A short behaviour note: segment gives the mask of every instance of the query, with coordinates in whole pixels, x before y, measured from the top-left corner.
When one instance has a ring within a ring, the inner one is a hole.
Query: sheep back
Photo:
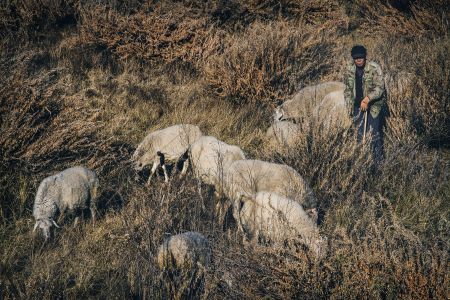
[[[84,167],[79,166],[77,167],[69,168],[56,175],[56,179],[55,184],[61,187],[61,197],[58,198],[59,201],[58,206],[61,211],[87,208],[90,201],[95,202],[97,197],[99,182],[96,173]]]
[[[241,196],[246,196],[250,197],[260,191],[270,191],[295,200],[302,205],[306,209],[317,207],[317,201],[310,188],[300,174],[290,167],[286,165],[266,162],[258,160],[239,160],[232,163],[226,172],[224,181],[225,195],[234,202],[239,201]]]
[[[144,139],[138,146],[132,156],[132,160],[136,163],[142,163],[141,167],[148,165],[158,159],[157,154],[159,152],[163,153],[167,161],[176,161],[187,151],[191,144],[195,142],[202,134],[200,130],[197,126],[188,124],[179,124],[155,131],[147,135]]]
[[[330,93],[325,96],[319,105],[317,105],[313,112],[313,115],[319,123],[324,125],[326,128],[347,127],[351,125],[351,120],[348,116],[343,90],[339,90]]]
[[[265,192],[259,192],[248,200],[245,201],[240,214],[241,221],[245,229],[252,234],[259,232],[269,239],[275,241],[281,241],[288,238],[292,238],[299,236],[308,241],[315,239],[319,236],[318,228],[315,224],[309,217],[300,204],[290,199],[277,194],[263,191]]]
[[[233,161],[245,159],[245,154],[239,147],[227,144],[211,136],[203,136],[193,143],[190,150],[190,154],[193,171],[196,177],[205,183],[215,185],[217,189],[221,185],[224,169],[228,167]]]
[[[275,147],[280,146],[278,145],[289,147],[295,146],[298,142],[298,139],[301,132],[301,128],[300,126],[289,121],[278,121],[271,125],[268,129],[266,133],[266,138],[270,146]]]
[[[58,210],[62,212],[68,210],[72,210],[80,208],[87,208],[90,201],[95,202],[97,198],[99,183],[97,176],[94,172],[84,167],[79,166],[67,169],[57,174],[45,178],[41,183],[38,189],[36,196],[33,210],[33,214],[36,219],[49,218],[53,218]]]
[[[289,119],[299,120],[315,107],[316,105],[320,103],[325,96],[330,93],[336,91],[342,91],[345,89],[345,85],[340,82],[333,81],[329,82],[326,82],[311,86],[306,87],[300,90],[292,99],[288,100],[278,107],[277,110],[281,110],[283,115],[282,120]]]
[[[174,235],[163,242],[159,249],[157,258],[158,264],[161,269],[170,268],[174,268],[186,270],[190,270],[196,267],[198,262],[205,267],[209,265],[211,257],[211,249],[208,240],[201,234],[197,232],[185,232],[185,233]]]

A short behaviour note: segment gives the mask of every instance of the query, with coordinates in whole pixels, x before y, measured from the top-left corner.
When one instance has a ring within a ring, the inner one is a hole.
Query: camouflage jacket
[[[372,61],[366,61],[363,78],[363,87],[364,97],[369,96],[369,109],[372,117],[376,118],[382,109],[385,102],[385,89],[383,75],[381,68],[378,64]],[[355,75],[356,67],[353,62],[346,67],[344,81],[345,85],[344,96],[349,116],[353,116],[354,106],[356,105],[355,100]]]

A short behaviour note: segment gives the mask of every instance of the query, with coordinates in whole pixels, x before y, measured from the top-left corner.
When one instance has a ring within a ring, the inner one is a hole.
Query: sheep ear
[[[241,194],[239,198],[239,199],[242,204],[249,201],[254,203],[255,201],[256,200],[252,197],[254,196],[250,196],[242,194]]]
[[[241,194],[239,198],[241,202],[242,201],[243,202],[251,200],[251,197],[247,196],[243,194]]]
[[[55,227],[60,228],[62,227],[58,226],[56,222],[52,219],[51,220],[52,223]]]

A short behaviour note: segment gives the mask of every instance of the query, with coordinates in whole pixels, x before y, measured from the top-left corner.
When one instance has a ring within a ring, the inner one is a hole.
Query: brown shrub
[[[205,63],[204,76],[213,89],[215,93],[224,98],[230,98],[233,102],[255,104],[259,103],[272,104],[285,99],[295,90],[300,82],[310,81],[318,78],[328,70],[330,54],[332,50],[333,41],[327,33],[320,28],[312,31],[306,30],[303,24],[294,24],[280,21],[275,23],[266,23],[256,22],[243,32],[238,34],[224,34],[223,39],[223,50],[217,54],[208,58]]]
[[[67,1],[59,0],[41,0],[37,1],[31,0],[23,1],[3,1],[0,5],[0,37],[13,39],[13,43],[17,43],[19,37],[35,37],[43,31],[52,30],[52,27],[63,27],[67,25],[72,25],[76,23],[77,6],[80,0],[71,0]]]
[[[208,1],[206,13],[211,16],[213,22],[217,22],[222,29],[229,30],[235,30],[238,28],[246,27],[256,21],[261,21],[300,20],[308,24],[312,24],[319,25],[336,18],[340,13],[339,5],[337,1],[333,0],[319,1],[306,1],[284,0],[280,1],[266,0],[256,0],[246,1],[232,0],[230,1]]]
[[[449,171],[448,154],[441,150],[430,150],[423,142],[436,136],[445,137],[448,115],[448,37],[436,35],[431,38],[401,39],[396,42],[385,35],[356,37],[332,35],[331,22],[340,28],[347,21],[333,5],[331,18],[326,15],[327,1],[262,1],[202,3],[198,1],[169,2],[161,0],[154,10],[139,1],[105,1],[106,7],[83,6],[81,29],[62,36],[62,42],[45,47],[19,47],[20,51],[2,51],[0,59],[5,74],[0,79],[0,297],[5,298],[129,298],[163,298],[172,295],[186,296],[190,293],[179,274],[164,274],[156,267],[155,254],[165,235],[191,230],[200,231],[210,239],[213,249],[213,264],[206,272],[204,298],[445,298],[448,286],[449,212]],[[250,157],[289,164],[297,169],[309,182],[320,202],[321,234],[328,237],[328,254],[320,261],[312,259],[302,245],[281,248],[242,244],[243,236],[232,227],[225,233],[214,214],[215,200],[211,190],[203,185],[199,193],[197,182],[189,177],[180,181],[174,176],[168,186],[156,181],[150,188],[134,182],[128,160],[135,144],[149,131],[181,122],[198,124],[205,133],[242,147]],[[370,55],[380,62],[386,75],[391,116],[388,120],[385,161],[374,173],[370,151],[366,145],[357,145],[350,130],[327,130],[316,124],[305,125],[297,147],[288,150],[264,149],[263,134],[270,121],[271,110],[255,107],[255,103],[270,103],[288,97],[300,80],[302,86],[312,81],[338,78],[351,46],[357,39],[366,42]],[[100,173],[102,211],[95,227],[86,222],[75,228],[64,226],[48,244],[32,234],[32,204],[37,186],[44,176],[76,164],[84,164]],[[206,86],[223,87],[220,97],[208,94]],[[248,105],[235,106],[221,97],[231,97]],[[155,25],[156,31],[149,25],[141,31],[140,21]],[[377,23],[384,32],[393,29]],[[320,31],[322,19],[330,21]],[[173,21],[183,27],[170,27]],[[317,29],[323,36],[314,37]],[[224,14],[213,15],[214,9]]]
[[[448,33],[448,21],[450,14],[446,0],[428,1],[414,1],[406,12],[395,8],[388,3],[379,2],[375,3],[371,1],[364,0],[360,0],[349,5],[360,14],[357,21],[359,29],[369,34],[376,35],[404,37],[413,38],[425,35],[437,35],[441,36]]]
[[[104,45],[122,59],[132,58],[155,63],[170,62],[178,59],[187,60],[201,54],[201,47],[208,30],[207,18],[190,15],[190,11],[181,4],[174,4],[167,8],[165,4],[159,3],[151,7],[152,11],[141,10],[135,14],[123,15],[118,12],[107,7],[98,5],[84,7],[81,13],[81,20],[80,33],[84,42]]]
[[[450,49],[447,37],[436,39],[418,38],[413,42],[404,42],[404,40],[383,40],[384,46],[374,48],[375,56],[384,58],[381,63],[386,75],[385,80],[387,92],[388,115],[387,122],[387,137],[393,141],[411,142],[418,139],[430,144],[447,144],[450,138],[449,134],[450,122],[450,104],[448,98],[450,79],[449,74],[445,70],[450,67],[450,62],[446,54]]]

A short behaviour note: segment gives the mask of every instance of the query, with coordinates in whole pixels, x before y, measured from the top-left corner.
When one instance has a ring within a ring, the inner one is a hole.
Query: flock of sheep
[[[199,181],[214,187],[217,201],[216,211],[222,221],[227,210],[231,209],[238,228],[251,240],[283,244],[285,241],[294,240],[303,243],[317,256],[322,256],[326,239],[320,236],[317,224],[317,200],[308,184],[299,173],[289,166],[257,160],[249,160],[238,146],[230,145],[211,136],[204,136],[196,125],[179,124],[148,134],[136,149],[132,157],[135,171],[140,171],[151,165],[151,169],[147,184],[151,182],[158,168],[162,168],[166,183],[170,178],[165,166],[183,160],[181,176],[185,176],[190,164],[194,175]],[[59,228],[55,220],[57,214],[72,211],[77,213],[89,207],[94,223],[95,219],[95,204],[98,197],[99,181],[95,173],[87,168],[78,166],[67,169],[42,181],[37,191],[33,209],[33,215],[36,221],[34,229],[40,228],[46,240],[50,237],[50,229],[54,226]],[[343,92],[344,88],[343,84],[338,82],[327,82],[304,88],[290,100],[277,107],[274,117],[275,121],[267,132],[267,138],[278,144],[291,146],[299,129],[295,121],[302,117],[307,105],[311,105],[312,116],[329,126],[335,121],[343,125],[347,122]],[[205,266],[210,262],[210,247],[206,237],[193,231],[169,237],[161,246],[158,255],[158,263],[163,268],[170,266],[182,268],[201,264]]]

